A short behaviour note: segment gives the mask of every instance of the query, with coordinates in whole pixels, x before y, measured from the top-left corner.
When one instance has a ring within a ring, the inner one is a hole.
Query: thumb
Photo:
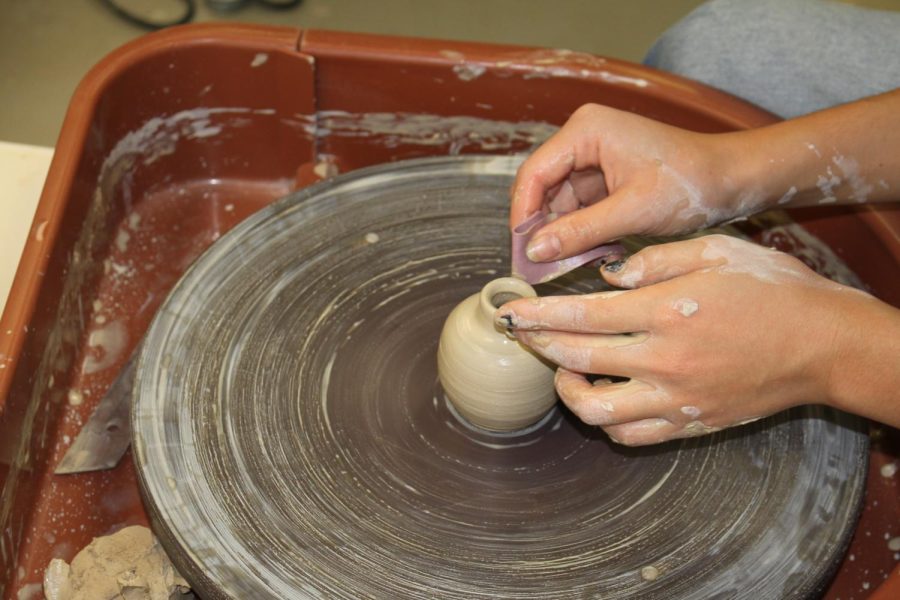
[[[645,248],[628,258],[612,262],[603,266],[601,273],[605,280],[615,286],[623,288],[637,288],[661,282],[698,270],[722,265],[726,261],[721,253],[706,251],[711,247],[721,245],[721,238],[732,239],[721,235],[712,235],[694,239],[650,246]]]

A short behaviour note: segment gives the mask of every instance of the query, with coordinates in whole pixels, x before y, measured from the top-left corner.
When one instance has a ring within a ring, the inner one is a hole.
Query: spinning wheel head
[[[515,597],[695,598],[800,596],[814,593],[827,577],[850,535],[861,496],[867,443],[854,418],[810,408],[727,433],[645,449],[623,449],[558,407],[531,429],[501,435],[469,427],[454,415],[437,381],[436,358],[440,329],[453,306],[508,270],[507,194],[517,164],[513,158],[462,157],[397,163],[355,172],[297,193],[259,212],[218,241],[188,272],[162,307],[147,335],[137,374],[133,419],[135,459],[147,507],[172,560],[204,598]],[[575,274],[541,290],[541,294],[593,291],[598,283]]]

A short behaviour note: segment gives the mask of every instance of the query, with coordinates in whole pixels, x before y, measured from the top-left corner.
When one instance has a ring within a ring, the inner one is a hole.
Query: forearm
[[[780,205],[784,207],[890,201],[900,200],[900,89],[887,93],[755,130],[723,135],[724,159],[731,163],[726,167],[739,207],[743,196],[746,212]]]
[[[900,427],[900,310],[872,298],[867,304],[849,303],[839,324],[835,342],[835,351],[831,365],[829,378],[830,398],[829,403],[834,407],[868,417],[895,427]]]

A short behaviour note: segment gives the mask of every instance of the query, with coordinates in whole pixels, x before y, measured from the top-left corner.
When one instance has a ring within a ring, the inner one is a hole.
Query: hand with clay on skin
[[[900,312],[865,293],[824,279],[793,257],[742,240],[717,235],[646,248],[624,262],[609,263],[601,272],[610,284],[632,289],[578,296],[558,296],[513,301],[498,309],[498,325],[510,324],[517,338],[559,367],[555,384],[561,398],[582,421],[603,427],[613,440],[629,445],[640,445],[707,433],[751,421],[802,403],[824,403],[900,425],[900,404],[895,401],[900,380]],[[628,382],[588,381],[588,373],[628,377]]]
[[[584,421],[602,426],[614,440],[633,446],[706,433],[750,421],[802,403],[823,403],[900,427],[900,311],[865,293],[828,281],[788,255],[718,235],[698,239],[655,246],[601,269],[606,281],[627,291],[512,301],[497,310],[498,323],[509,327],[521,341],[560,366],[555,383],[562,400]],[[717,135],[691,133],[604,107],[584,107],[521,167],[514,185],[511,227],[549,203],[583,207],[545,226],[532,241],[530,258],[535,261],[559,259],[633,233],[671,234],[689,231],[773,206],[890,200],[900,189],[900,93],[894,92],[757,130]],[[629,377],[625,383],[589,382],[585,373]]]
[[[514,229],[541,209],[566,214],[541,228],[528,245],[528,258],[539,263],[568,257],[634,234],[671,235],[685,233],[774,207],[890,201],[900,200],[900,90],[758,129],[721,134],[702,134],[672,127],[641,116],[598,105],[586,105],[575,111],[566,124],[521,165],[511,191],[510,230]]]

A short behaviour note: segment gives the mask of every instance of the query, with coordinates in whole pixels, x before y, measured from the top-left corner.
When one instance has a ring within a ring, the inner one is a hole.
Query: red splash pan
[[[251,26],[195,25],[148,35],[110,54],[86,76],[73,97],[0,328],[0,598],[40,598],[42,572],[51,558],[70,559],[93,538],[132,524],[147,524],[129,455],[115,470],[70,476],[54,476],[54,468],[144,332],[157,306],[186,267],[215,239],[250,213],[288,192],[334,173],[398,159],[453,153],[511,153],[527,151],[584,102],[603,103],[697,131],[716,132],[760,126],[775,120],[771,115],[730,96],[690,81],[629,63],[567,51]],[[876,426],[865,508],[857,532],[826,598],[900,598],[900,573],[890,574],[900,557],[888,546],[900,533],[900,495],[893,467],[898,464],[898,431]],[[834,250],[880,298],[900,306],[900,210],[862,208],[805,210],[792,216]]]

